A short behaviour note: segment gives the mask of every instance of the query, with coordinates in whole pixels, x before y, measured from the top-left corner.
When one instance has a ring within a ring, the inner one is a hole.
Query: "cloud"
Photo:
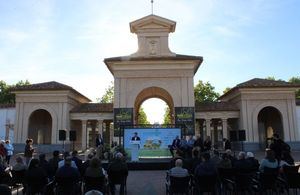
[[[236,31],[233,30],[233,28],[231,28],[228,26],[215,26],[213,29],[216,33],[224,37],[234,37],[241,36],[241,34]]]
[[[3,42],[7,42],[7,46],[8,44],[10,47],[14,46],[18,46],[18,45],[23,43],[25,41],[30,37],[28,33],[21,31],[20,31],[13,29],[3,29],[5,30],[0,30],[0,40],[1,38]]]

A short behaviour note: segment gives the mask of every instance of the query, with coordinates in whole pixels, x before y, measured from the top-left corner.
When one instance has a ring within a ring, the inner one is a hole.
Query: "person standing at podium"
[[[138,152],[140,148],[140,137],[139,137],[137,132],[135,132],[133,137],[131,139],[132,146],[131,155],[131,161],[136,162],[140,159],[139,158],[138,156],[139,156]]]
[[[133,138],[132,136],[131,141],[140,141],[140,137],[139,137],[137,132],[135,132]]]

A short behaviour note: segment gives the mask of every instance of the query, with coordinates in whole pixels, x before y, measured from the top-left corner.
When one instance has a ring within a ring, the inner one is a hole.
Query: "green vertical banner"
[[[133,124],[133,108],[114,108],[114,123],[115,127],[126,126],[132,126]]]
[[[195,126],[195,116],[194,107],[175,107],[175,125],[177,126],[181,126],[183,131],[182,134],[185,135],[193,135],[195,134],[194,130]]]

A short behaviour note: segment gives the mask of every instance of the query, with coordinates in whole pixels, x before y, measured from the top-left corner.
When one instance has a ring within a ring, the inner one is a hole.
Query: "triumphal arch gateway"
[[[41,151],[49,151],[61,146],[62,142],[59,138],[59,130],[63,129],[67,130],[66,144],[70,143],[68,134],[75,131],[76,137],[74,141],[76,149],[84,149],[94,146],[96,134],[101,133],[107,145],[115,138],[114,129],[123,125],[137,125],[139,108],[145,100],[155,97],[163,100],[169,105],[172,124],[182,127],[184,134],[200,135],[204,138],[210,135],[214,144],[222,143],[222,138],[233,138],[239,134],[243,137],[245,150],[256,150],[265,147],[266,141],[276,130],[283,139],[291,144],[293,148],[300,148],[300,131],[299,127],[300,119],[300,101],[295,98],[295,92],[300,86],[282,81],[272,81],[264,79],[255,78],[237,85],[220,97],[218,101],[195,104],[194,93],[194,75],[198,70],[203,60],[201,56],[178,55],[169,49],[169,34],[175,32],[176,22],[156,15],[149,15],[130,23],[130,31],[138,36],[138,49],[136,53],[126,56],[106,58],[104,62],[114,78],[114,102],[109,104],[91,103],[89,99],[71,87],[57,82],[48,82],[19,87],[12,90],[16,95],[14,135],[14,143],[22,148],[26,139],[31,136],[38,145]]]

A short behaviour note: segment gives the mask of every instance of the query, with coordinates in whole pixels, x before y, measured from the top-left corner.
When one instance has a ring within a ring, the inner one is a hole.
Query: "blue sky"
[[[18,81],[27,79],[32,83],[45,82],[54,80],[71,86],[93,100],[101,96],[113,78],[103,62],[104,58],[117,56],[128,55],[135,52],[137,48],[137,37],[129,31],[129,22],[150,14],[151,10],[150,0],[88,0],[84,1],[76,0],[0,0],[0,79],[12,85]],[[286,80],[293,76],[300,76],[300,0],[294,0],[200,0],[154,0],[154,14],[173,20],[177,22],[176,31],[170,35],[170,49],[174,52],[180,54],[203,56],[204,61],[194,78],[195,84],[200,79],[211,83],[220,94],[226,88],[256,77],[264,78],[270,76]]]

